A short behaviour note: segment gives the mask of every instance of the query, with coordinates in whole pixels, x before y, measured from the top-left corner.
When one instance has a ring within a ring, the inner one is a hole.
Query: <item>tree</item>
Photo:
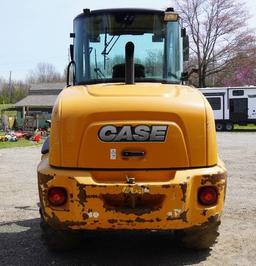
[[[31,71],[31,72],[27,79],[29,83],[43,83],[54,82],[58,82],[63,80],[63,78],[60,73],[58,73],[53,65],[48,63],[39,63],[36,68],[35,70]]]
[[[256,68],[255,64],[256,58],[256,40],[255,36],[251,36],[246,39],[244,44],[241,44],[241,47],[243,47],[227,64],[224,71],[217,74],[216,77],[216,81],[218,86],[240,86],[251,85],[256,84]]]
[[[243,4],[239,3],[234,0],[175,0],[176,7],[179,11],[190,36],[191,44],[190,49],[197,60],[198,76],[198,87],[205,87],[206,85],[207,78],[223,70],[226,66],[231,58],[242,48],[243,40],[248,37],[248,33],[245,27],[248,17]]]
[[[23,98],[28,94],[29,86],[29,85],[21,81],[12,81],[11,85],[10,83],[4,80],[3,79],[0,85],[0,104],[8,104],[15,103]]]
[[[163,57],[162,52],[156,49],[157,50],[147,50],[147,55],[145,59],[145,65],[146,73],[150,75],[152,77],[156,76],[156,77],[161,75],[162,71],[162,64]]]

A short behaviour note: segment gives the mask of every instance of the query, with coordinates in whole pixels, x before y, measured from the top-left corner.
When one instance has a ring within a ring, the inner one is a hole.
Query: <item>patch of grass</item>
[[[235,125],[234,128],[234,129],[241,130],[256,130],[256,125],[252,124],[247,124],[249,125],[242,125],[244,126],[239,125]]]
[[[15,142],[0,142],[0,149],[8,148],[23,147],[35,146],[39,146],[43,143],[41,142],[39,142],[39,143],[24,139],[21,139]]]

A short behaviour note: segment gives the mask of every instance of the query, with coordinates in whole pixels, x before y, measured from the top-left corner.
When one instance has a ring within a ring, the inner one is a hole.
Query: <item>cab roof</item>
[[[152,9],[134,8],[115,8],[113,9],[102,9],[96,10],[84,9],[84,12],[78,15],[75,19],[75,20],[81,18],[92,15],[94,16],[108,14],[108,15],[120,13],[122,14],[123,13],[142,14],[146,14],[153,15],[151,14],[161,15],[166,11],[162,10]]]

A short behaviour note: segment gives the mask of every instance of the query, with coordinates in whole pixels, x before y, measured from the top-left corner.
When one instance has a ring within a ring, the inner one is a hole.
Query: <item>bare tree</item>
[[[28,77],[28,82],[31,83],[37,83],[56,82],[60,81],[64,78],[62,78],[60,73],[58,73],[53,65],[48,63],[39,63],[36,68],[35,70],[31,71],[30,75]]]
[[[8,104],[15,103],[25,97],[28,94],[29,86],[30,88],[29,84],[25,83],[22,81],[17,81],[13,80],[11,86],[11,94],[10,91],[10,86],[9,81],[1,80],[0,87],[0,104]]]
[[[198,87],[206,87],[206,78],[221,71],[222,71],[231,58],[241,49],[245,38],[247,38],[248,33],[245,27],[248,17],[243,4],[233,0],[175,0],[176,9],[179,10],[190,35],[191,43],[190,47],[197,59],[198,75]]]
[[[251,85],[256,84],[256,68],[255,64],[256,58],[256,40],[255,36],[249,36],[245,41],[244,45],[240,44],[245,48],[239,51],[228,63],[225,68],[225,71],[221,72],[216,75],[216,82],[218,86],[238,86]]]

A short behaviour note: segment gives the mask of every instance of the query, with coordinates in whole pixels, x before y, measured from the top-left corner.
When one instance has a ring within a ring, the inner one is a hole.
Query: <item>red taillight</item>
[[[61,187],[52,187],[54,188],[50,188],[48,192],[48,199],[49,203],[53,206],[60,206],[65,204],[67,200],[67,193],[65,189]]]
[[[216,188],[214,187],[209,186],[205,186],[200,188],[198,194],[198,200],[200,204],[208,206],[215,205],[217,203],[218,199],[218,192]]]

